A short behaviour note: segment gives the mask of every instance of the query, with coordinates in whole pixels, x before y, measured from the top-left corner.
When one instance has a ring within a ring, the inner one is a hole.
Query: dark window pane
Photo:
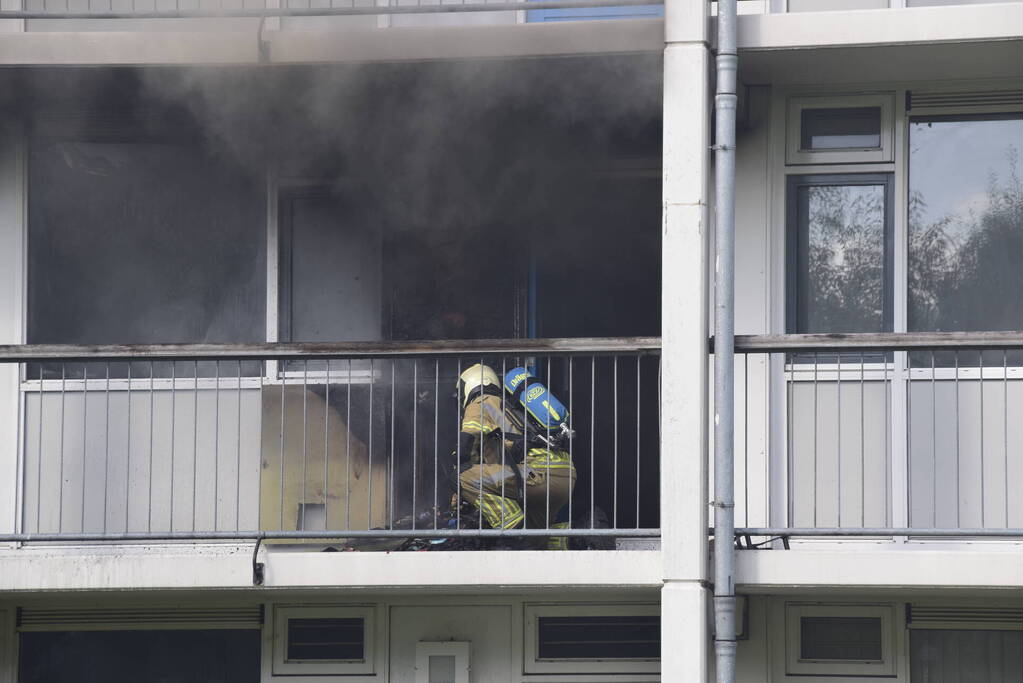
[[[363,618],[299,618],[288,620],[287,633],[287,651],[286,660],[291,661],[362,661],[364,657],[365,631]]]
[[[878,617],[800,617],[800,659],[805,660],[866,661],[882,661],[883,653],[882,619]]]
[[[886,193],[884,185],[821,185],[798,185],[794,199],[796,203],[796,283],[794,332],[805,333],[880,332],[888,328],[886,305],[887,267]]]
[[[254,630],[218,630],[25,632],[20,635],[19,664],[19,682],[24,683],[134,683],[142,681],[159,681],[163,683],[195,683],[199,681],[216,681],[220,683],[258,683],[260,679],[260,631]]]
[[[1023,631],[984,631],[931,629],[914,629],[910,631],[910,683],[963,683],[1023,680]]]
[[[660,657],[660,616],[608,616],[604,617],[539,617],[539,635],[538,659],[561,659],[656,659]]]
[[[913,119],[910,126],[908,325],[910,331],[978,331],[1023,329],[1023,270],[1018,266],[1023,259],[1023,188],[1018,172],[1018,149],[1023,143],[1023,118],[994,117],[974,118]],[[966,352],[959,355],[959,365],[977,365],[978,353]],[[951,366],[956,361],[950,354],[938,354],[936,365]],[[1023,361],[1015,352],[1008,359],[1012,365]]]
[[[29,166],[28,337],[30,343],[113,344],[195,342],[253,342],[265,339],[265,226],[261,185],[230,163],[206,153],[199,145],[187,141],[95,142],[40,138],[31,143]],[[169,376],[170,364],[160,364],[154,374]],[[115,376],[124,376],[128,370],[120,363],[114,369]],[[149,368],[133,368],[133,375],[149,376]],[[200,373],[210,375],[216,371],[208,365]]]
[[[805,109],[801,110],[800,133],[800,149],[807,150],[878,149],[881,145],[881,107],[858,107],[856,108],[825,108]]]

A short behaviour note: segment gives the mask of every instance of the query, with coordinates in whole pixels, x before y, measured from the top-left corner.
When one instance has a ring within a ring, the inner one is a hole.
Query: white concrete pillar
[[[708,236],[709,232],[708,204],[710,95],[707,3],[701,0],[666,0],[663,102],[662,362],[661,519],[665,585],[662,592],[662,681],[707,681],[709,629],[706,583],[708,570],[707,369]]]
[[[24,342],[23,322],[24,318],[24,205],[23,142],[18,128],[0,126],[0,344],[19,344]],[[11,533],[15,531],[19,489],[18,461],[20,430],[19,366],[15,364],[0,364],[0,533]]]

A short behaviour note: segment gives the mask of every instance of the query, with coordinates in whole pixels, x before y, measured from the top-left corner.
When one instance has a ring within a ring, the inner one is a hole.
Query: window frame
[[[305,606],[286,605],[274,607],[273,614],[272,649],[272,676],[361,675],[376,675],[375,620],[375,609],[373,605],[317,606]],[[364,641],[363,660],[341,660],[291,662],[287,661],[287,622],[297,618],[359,618],[363,620]]]
[[[523,644],[524,674],[588,674],[592,675],[647,674],[660,672],[660,659],[627,659],[623,658],[605,659],[543,660],[539,658],[539,617],[552,617],[592,616],[596,617],[619,616],[660,616],[660,606],[653,603],[638,603],[634,604],[595,605],[591,604],[524,604],[523,609],[523,621],[524,631]]]
[[[875,678],[897,676],[895,651],[894,606],[890,604],[875,604],[871,605],[786,602],[784,609],[785,631],[785,676],[849,676]],[[880,618],[882,629],[881,639],[882,657],[880,662],[840,660],[830,661],[800,659],[801,633],[801,621],[802,617],[857,617]]]
[[[848,186],[884,186],[884,283],[882,323],[884,331],[891,332],[894,324],[894,272],[895,230],[894,191],[895,183],[894,172],[874,172],[861,174],[835,173],[794,174],[786,176],[785,247],[785,328],[788,333],[800,333],[801,318],[805,313],[806,304],[801,305],[806,288],[799,285],[805,279],[802,272],[800,256],[803,238],[800,221],[803,217],[798,195],[800,188],[843,185]]]
[[[894,93],[878,93],[876,94],[820,96],[798,96],[789,98],[787,102],[785,160],[787,165],[842,164],[855,163],[886,163],[894,161]],[[802,111],[812,109],[850,109],[880,107],[880,146],[875,148],[858,148],[815,150],[803,149],[801,143],[801,129]]]

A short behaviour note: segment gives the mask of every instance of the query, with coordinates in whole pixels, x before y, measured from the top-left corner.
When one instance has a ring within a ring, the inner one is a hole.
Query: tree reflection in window
[[[1023,329],[1023,193],[1018,171],[1018,144],[1023,142],[1023,119],[999,116],[980,118],[936,118],[912,121],[910,128],[910,188],[908,214],[909,241],[908,264],[908,328],[912,331],[978,331]],[[959,353],[959,364],[978,364],[977,354]],[[956,361],[939,355],[937,365],[950,365]],[[1001,365],[1004,359],[1000,351],[989,362]]]
[[[790,187],[790,200],[794,211],[789,255],[795,259],[792,306],[791,330],[800,333],[880,332],[889,329],[889,270],[887,176],[822,176],[793,178]]]

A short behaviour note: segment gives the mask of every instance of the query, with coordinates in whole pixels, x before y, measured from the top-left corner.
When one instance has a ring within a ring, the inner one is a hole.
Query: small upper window
[[[659,669],[661,644],[659,611],[657,605],[632,604],[628,605],[526,605],[525,669],[527,674],[549,673],[553,674],[656,673]]]
[[[794,675],[887,677],[894,675],[894,650],[893,609],[891,605],[848,605],[789,603],[786,607],[786,674]]]
[[[801,110],[800,131],[800,151],[835,150],[879,149],[881,145],[881,107],[854,107],[852,108],[805,108]]]
[[[789,102],[786,163],[791,164],[877,163],[892,161],[893,100],[889,94],[845,97],[793,97]]]
[[[318,606],[314,607],[276,606],[274,612],[274,650],[273,669],[274,675],[337,675],[370,674],[374,672],[373,638],[374,608],[367,606]]]

